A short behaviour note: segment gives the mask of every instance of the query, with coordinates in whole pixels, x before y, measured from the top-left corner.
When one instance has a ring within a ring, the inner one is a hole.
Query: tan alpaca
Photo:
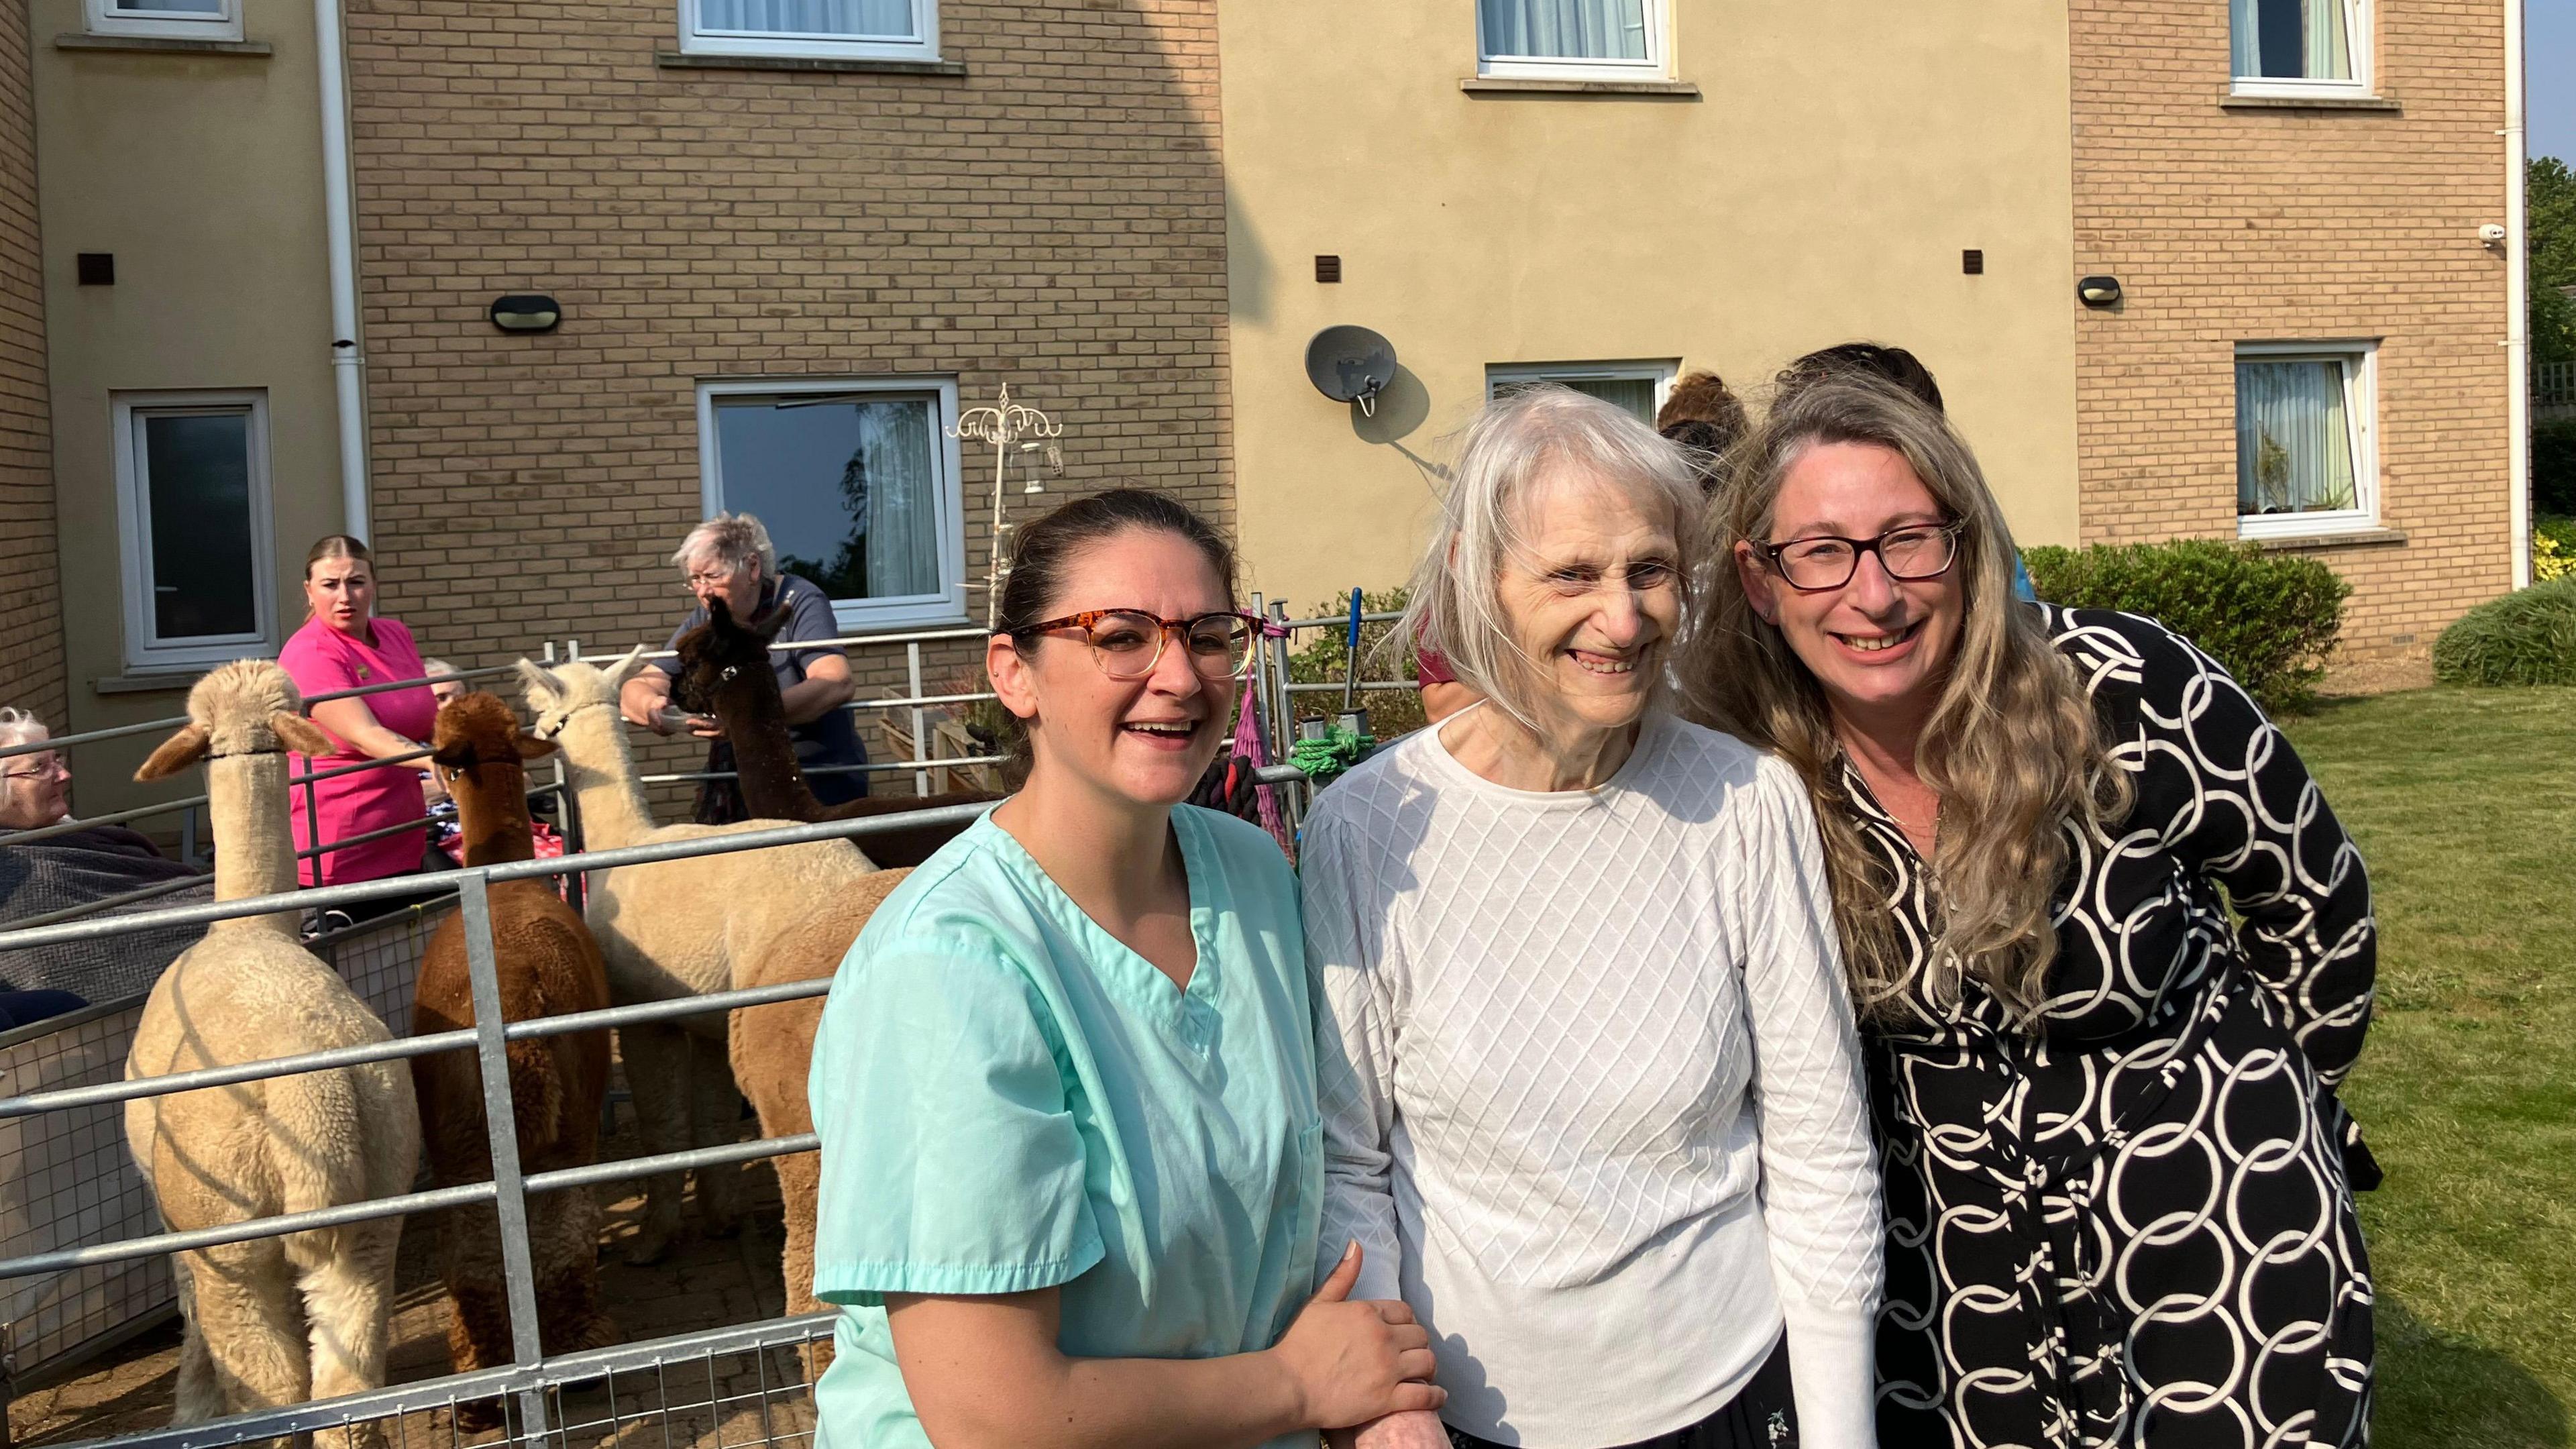
[[[874,908],[902,873],[880,871],[849,841],[832,840],[612,869],[590,875],[588,922],[604,957],[612,998],[622,1004],[831,975]],[[645,1150],[656,1154],[739,1139],[738,1071],[768,1136],[812,1130],[804,1092],[820,998],[731,1014],[710,1013],[677,1026],[620,1029],[619,1037]],[[788,822],[655,826],[642,795],[617,709],[617,688],[637,665],[634,653],[606,671],[583,663],[546,668],[522,659],[519,666],[538,736],[559,741],[581,815],[587,849],[709,837],[775,827]],[[775,1159],[786,1207],[786,1299],[791,1312],[811,1311],[814,1156]],[[648,1180],[646,1221],[628,1260],[648,1263],[665,1253],[681,1222],[679,1173]],[[730,1229],[738,1187],[734,1168],[698,1172],[700,1214],[719,1230]]]
[[[128,1144],[169,1229],[189,1230],[397,1195],[411,1189],[421,1142],[412,1081],[402,1062],[380,1062],[131,1101],[125,1109]],[[399,1217],[174,1254],[185,1329],[173,1422],[180,1424],[382,1387]],[[218,922],[161,976],[144,1007],[126,1069],[128,1079],[384,1041],[391,1035],[331,969],[299,944],[293,912]],[[285,750],[327,755],[329,740],[299,714],[302,701],[288,676],[270,661],[224,664],[196,684],[188,699],[189,724],[153,753],[136,777],[157,780],[205,759],[216,856],[217,901],[294,890]],[[377,1423],[316,1433],[319,1445],[371,1449],[384,1443]]]

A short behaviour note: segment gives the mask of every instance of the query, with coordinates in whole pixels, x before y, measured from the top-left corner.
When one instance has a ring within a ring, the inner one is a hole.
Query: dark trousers
[[[1736,1397],[1705,1419],[1676,1431],[1615,1449],[1795,1449],[1799,1442],[1789,1358],[1785,1336]],[[1507,1449],[1487,1440],[1450,1428],[1447,1433],[1455,1449]]]
[[[57,990],[0,990],[0,1031],[9,1030],[78,1009],[89,1003],[72,992]]]

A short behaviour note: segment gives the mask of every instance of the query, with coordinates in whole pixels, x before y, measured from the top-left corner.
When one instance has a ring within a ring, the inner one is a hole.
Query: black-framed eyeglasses
[[[1966,527],[1964,519],[1945,523],[1904,525],[1867,539],[1836,536],[1813,536],[1776,543],[1752,540],[1749,546],[1792,587],[1804,592],[1820,592],[1844,587],[1854,576],[1862,553],[1876,553],[1889,578],[1905,582],[1923,581],[1944,575],[1957,559],[1959,537]]]
[[[1249,614],[1222,610],[1182,619],[1166,619],[1145,610],[1109,609],[1086,611],[1008,631],[1014,638],[1057,630],[1082,629],[1095,658],[1111,679],[1132,680],[1148,676],[1158,663],[1167,639],[1180,638],[1193,671],[1209,681],[1239,678],[1248,667],[1258,622]]]

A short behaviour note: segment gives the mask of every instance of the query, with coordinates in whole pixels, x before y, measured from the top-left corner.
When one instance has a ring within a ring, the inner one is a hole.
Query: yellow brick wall
[[[675,0],[609,0],[583,5],[374,0],[348,17],[376,535],[389,611],[412,622],[426,650],[464,665],[503,662],[547,637],[579,636],[586,651],[664,639],[685,604],[666,558],[702,510],[694,383],[709,377],[953,374],[965,408],[989,402],[999,384],[1063,422],[1061,495],[1125,483],[1164,488],[1233,527],[1214,0],[943,0],[943,51],[964,76],[693,69],[656,64],[677,43]],[[546,337],[502,336],[485,319],[493,297],[523,290],[555,295],[567,321]],[[991,484],[968,446],[967,608],[981,620]],[[860,657],[863,695],[901,680],[900,651]],[[980,659],[980,646],[933,650],[933,678]]]
[[[2234,345],[2240,341],[2377,337],[2381,518],[2404,542],[2317,552],[2354,585],[2343,637],[2348,658],[2417,651],[2470,605],[2510,588],[2505,265],[2475,234],[2504,215],[2502,10],[2457,0],[2376,0],[2377,90],[2402,110],[2228,110],[2229,32],[2226,0],[2154,6],[2071,0],[2077,272],[2117,274],[2127,297],[2118,311],[2076,310],[2082,528],[2087,542],[2235,534]]]
[[[46,362],[41,250],[39,240],[28,12],[23,4],[0,5],[0,574],[10,581],[0,593],[0,704],[33,710],[59,734],[67,728]]]

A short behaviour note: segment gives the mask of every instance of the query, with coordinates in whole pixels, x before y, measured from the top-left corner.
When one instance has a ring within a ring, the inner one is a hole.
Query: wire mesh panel
[[[153,1203],[126,1150],[119,1105],[104,1104],[0,1121],[0,1257],[13,1257],[146,1234],[158,1228]],[[0,1306],[19,1373],[27,1375],[72,1357],[173,1301],[169,1260],[157,1257],[0,1285]],[[0,1049],[0,1093],[15,1094],[119,1080],[142,1008],[138,1002],[77,1017],[64,1027]]]
[[[150,1234],[161,1229],[150,1193],[131,1161],[119,1105],[105,1104],[0,1120],[0,1259]],[[176,1297],[166,1256],[92,1267],[0,1285],[0,1323],[5,1323],[17,1377],[34,1378],[67,1366],[170,1307]],[[65,1024],[0,1047],[0,1096],[121,1080],[143,1006],[138,1002],[67,1018]],[[452,901],[348,927],[314,946],[398,1037],[406,1032],[422,954],[431,932]],[[85,944],[103,955],[125,947],[121,937]]]

